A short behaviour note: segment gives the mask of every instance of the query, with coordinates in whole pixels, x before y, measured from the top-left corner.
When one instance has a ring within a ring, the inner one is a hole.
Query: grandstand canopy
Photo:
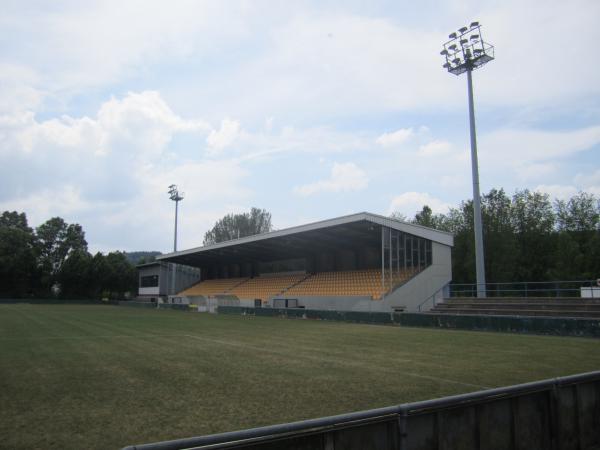
[[[211,265],[260,261],[271,261],[279,259],[301,258],[324,251],[336,251],[350,247],[368,247],[377,248],[381,246],[383,241],[383,230],[394,230],[429,241],[449,246],[453,246],[453,238],[451,234],[369,213],[364,212],[350,215],[241,238],[206,246],[189,249],[158,256],[157,260],[198,267],[206,267]]]

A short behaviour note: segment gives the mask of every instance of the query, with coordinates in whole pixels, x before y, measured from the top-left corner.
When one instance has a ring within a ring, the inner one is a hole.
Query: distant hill
[[[161,252],[157,251],[135,251],[133,252],[126,252],[124,253],[127,259],[134,265],[151,262],[155,260],[155,257],[162,254]]]

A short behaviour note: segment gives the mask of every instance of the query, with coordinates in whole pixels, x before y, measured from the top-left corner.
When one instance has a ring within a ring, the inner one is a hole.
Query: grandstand
[[[274,306],[274,300],[293,300],[295,306],[316,309],[387,311],[396,309],[417,310],[419,305],[437,296],[442,297],[451,279],[451,248],[454,240],[451,234],[369,213],[360,213],[332,219],[159,256],[160,261],[200,268],[200,282],[179,292],[173,297],[176,302],[205,304],[208,299],[224,297],[237,301],[244,306]]]

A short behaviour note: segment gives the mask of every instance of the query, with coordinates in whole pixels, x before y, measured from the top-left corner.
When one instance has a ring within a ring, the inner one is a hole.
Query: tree
[[[0,227],[15,229],[19,229],[26,232],[31,233],[33,231],[28,225],[27,219],[25,213],[18,213],[15,211],[10,212],[5,210],[0,217]]]
[[[408,220],[407,216],[399,211],[395,211],[390,214],[390,218],[403,222],[408,222]]]
[[[90,265],[90,295],[95,298],[101,298],[105,296],[103,291],[106,289],[106,281],[109,277],[111,270],[107,261],[103,254],[98,251],[92,258]]]
[[[35,246],[35,237],[32,230],[28,225],[26,215],[22,213],[4,211],[0,219],[0,296],[20,297],[32,294],[37,273]]]
[[[517,254],[517,244],[512,217],[512,201],[505,193],[503,189],[498,190],[493,189],[482,197],[482,214],[486,279],[490,282],[505,282],[513,280]]]
[[[36,229],[37,239],[37,244],[39,255],[39,265],[42,271],[42,285],[49,289],[57,280],[56,278],[62,266],[69,254],[75,251],[87,251],[87,242],[82,227],[78,224],[67,224],[61,217],[55,217],[45,222]]]
[[[580,232],[590,232],[599,230],[600,222],[600,201],[595,198],[594,195],[583,192],[580,192],[566,202],[563,200],[557,200],[555,204],[557,227],[559,231]]]
[[[204,245],[208,245],[234,239],[268,232],[272,230],[271,218],[271,214],[265,210],[252,207],[250,213],[234,214],[227,215],[215,223],[214,227],[205,234],[204,239]]]
[[[591,194],[581,192],[566,201],[558,199],[555,204],[559,245],[557,266],[555,270],[563,279],[584,278],[588,279],[597,277],[600,273],[600,263],[597,258],[600,253],[600,202]]]
[[[78,249],[71,252],[62,265],[57,275],[57,280],[60,284],[61,292],[61,296],[68,298],[89,297],[93,295],[91,287],[91,276],[92,256],[86,251]]]
[[[512,222],[516,234],[517,246],[516,270],[514,276],[515,281],[545,281],[550,277],[549,268],[554,264],[555,250],[555,240],[552,235],[554,230],[555,216],[548,194],[525,190],[514,193],[512,204]]]
[[[410,222],[427,227],[436,229],[446,231],[445,229],[447,226],[446,221],[447,219],[445,215],[441,214],[433,214],[432,209],[428,205],[424,205],[420,212],[416,213],[415,218]]]
[[[105,257],[107,271],[105,273],[105,277],[102,285],[104,290],[108,291],[110,296],[114,298],[123,297],[126,292],[134,292],[137,286],[137,273],[135,268],[127,259],[123,252],[109,252]]]

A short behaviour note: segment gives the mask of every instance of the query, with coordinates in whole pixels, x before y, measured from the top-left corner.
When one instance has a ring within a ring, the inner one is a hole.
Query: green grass
[[[0,448],[46,448],[103,449],[324,416],[600,369],[600,341],[589,339],[438,330],[285,319],[199,314],[106,306],[46,305],[0,305]]]

